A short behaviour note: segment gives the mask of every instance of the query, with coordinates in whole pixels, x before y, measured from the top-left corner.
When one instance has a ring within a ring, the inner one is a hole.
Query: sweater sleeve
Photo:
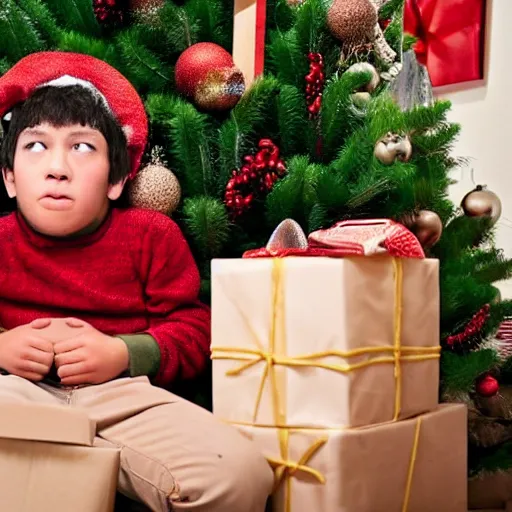
[[[142,275],[146,300],[146,308],[149,320],[149,327],[146,331],[156,342],[160,350],[159,368],[154,380],[157,385],[166,386],[178,379],[188,379],[195,376],[204,369],[210,355],[210,309],[199,301],[200,276],[189,247],[179,227],[168,217],[160,216],[150,225],[142,246]]]

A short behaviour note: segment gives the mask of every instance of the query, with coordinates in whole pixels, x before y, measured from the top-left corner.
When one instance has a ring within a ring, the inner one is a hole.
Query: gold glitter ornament
[[[204,80],[197,85],[194,95],[194,101],[197,106],[206,110],[225,110],[233,108],[238,102],[244,90],[244,77],[240,70],[236,68],[223,68],[210,71]]]
[[[377,11],[369,0],[334,0],[328,12],[327,19],[327,24],[331,32],[334,36],[345,44],[352,45],[358,45],[366,43],[373,36],[374,28],[378,21]]]
[[[178,180],[172,171],[165,167],[165,166],[157,155],[159,150],[157,147],[153,152],[152,162],[138,172],[133,181],[129,183],[128,194],[129,200],[131,205],[136,207],[154,210],[164,214],[169,215],[176,210],[179,205],[181,197],[181,188]]]

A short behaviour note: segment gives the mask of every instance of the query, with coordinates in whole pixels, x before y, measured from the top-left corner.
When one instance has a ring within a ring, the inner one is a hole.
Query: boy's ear
[[[118,200],[122,193],[128,177],[126,177],[117,183],[113,184],[109,184],[107,195],[108,198],[113,201]]]
[[[16,189],[15,185],[14,172],[11,170],[7,168],[3,168],[2,170],[2,174],[5,187],[7,191],[8,195],[11,199],[16,197]]]

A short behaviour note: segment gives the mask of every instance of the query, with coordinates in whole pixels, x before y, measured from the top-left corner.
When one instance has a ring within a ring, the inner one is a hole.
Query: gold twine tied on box
[[[377,364],[394,364],[395,394],[395,403],[393,421],[397,421],[400,415],[402,391],[401,386],[401,361],[422,361],[439,358],[441,347],[402,347],[401,342],[403,269],[401,259],[393,258],[395,294],[393,346],[367,347],[344,351],[332,350],[291,357],[275,354],[278,340],[283,348],[285,339],[278,339],[278,332],[284,338],[284,301],[283,270],[285,263],[283,258],[274,258],[272,273],[272,318],[268,346],[268,350],[263,350],[263,346],[251,327],[251,323],[245,317],[245,321],[260,348],[254,349],[216,346],[212,348],[212,359],[220,359],[242,361],[240,365],[226,372],[226,376],[235,376],[260,363],[264,362],[264,369],[260,380],[253,417],[253,427],[256,422],[266,380],[270,381],[273,415],[275,423],[272,427],[278,428],[281,459],[267,458],[275,471],[277,486],[285,479],[286,484],[285,499],[285,512],[291,511],[291,477],[298,471],[310,474],[323,484],[326,478],[320,472],[306,465],[319,449],[327,442],[327,438],[322,438],[314,442],[298,462],[288,460],[289,430],[311,430],[286,425],[286,418],[280,407],[280,391],[277,382],[276,367],[315,367],[342,373],[346,373]],[[321,362],[321,360],[332,355],[345,359],[352,357],[377,353],[392,354],[357,363],[341,365]],[[407,510],[417,448],[420,421],[418,420],[415,441],[412,452],[402,512]]]

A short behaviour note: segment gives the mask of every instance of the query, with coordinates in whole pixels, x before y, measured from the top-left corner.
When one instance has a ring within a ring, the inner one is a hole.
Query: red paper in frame
[[[289,220],[283,221],[273,234],[267,247],[245,252],[243,258],[299,256],[334,257],[367,256],[386,254],[396,257],[409,258],[425,258],[424,252],[417,238],[405,226],[388,219],[342,221],[327,229],[315,231],[308,236],[307,243],[299,225]],[[287,240],[299,240],[299,244],[292,246],[281,242]],[[287,233],[279,233],[280,229],[290,231]]]
[[[415,50],[419,61],[427,67],[433,87],[482,79],[483,75],[485,17],[486,0],[406,0],[404,16],[404,31],[413,35],[419,39],[415,46]]]
[[[234,0],[233,52],[233,59],[235,64],[243,73],[247,90],[256,77],[263,73],[264,63],[265,34],[266,16],[266,0]]]

